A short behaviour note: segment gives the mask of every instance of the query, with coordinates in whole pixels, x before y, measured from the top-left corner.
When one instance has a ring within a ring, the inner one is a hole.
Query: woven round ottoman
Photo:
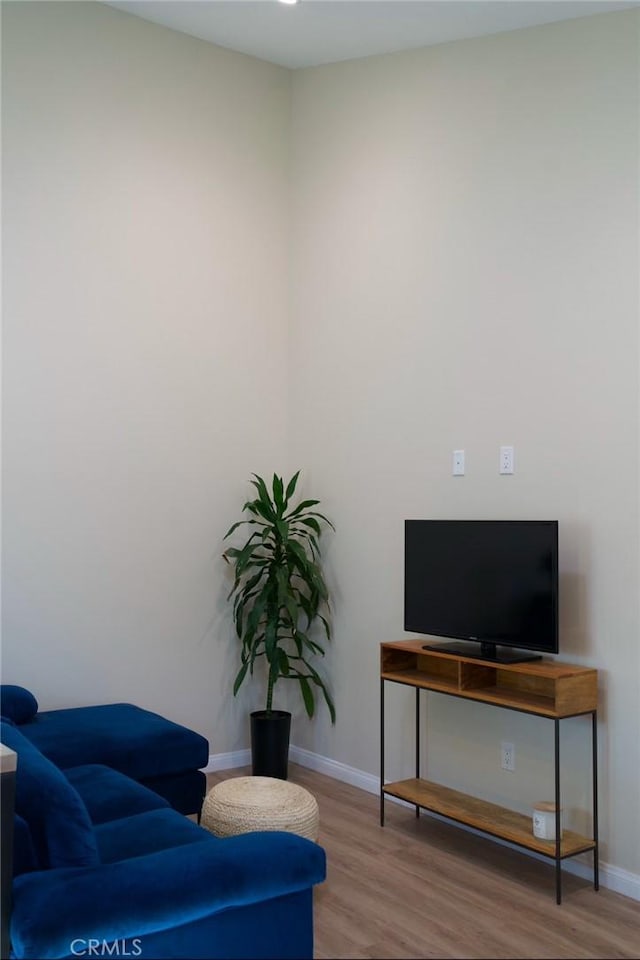
[[[211,789],[205,799],[202,810],[201,825],[220,838],[256,831],[283,831],[295,833],[314,841],[318,839],[319,819],[318,804],[312,794],[303,787],[283,780],[268,777],[249,776],[228,779],[217,784]]]

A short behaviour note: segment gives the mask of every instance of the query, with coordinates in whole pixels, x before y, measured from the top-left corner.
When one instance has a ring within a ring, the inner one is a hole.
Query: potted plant
[[[234,523],[225,536],[229,537],[243,524],[254,529],[241,547],[229,547],[222,556],[234,567],[234,582],[228,597],[233,599],[233,617],[237,635],[241,642],[241,664],[232,689],[236,695],[247,674],[253,675],[256,662],[264,656],[267,676],[265,709],[251,713],[252,770],[254,775],[287,778],[288,752],[291,716],[290,712],[273,709],[274,688],[279,679],[297,681],[308,717],[314,716],[316,692],[321,693],[335,723],[334,704],[324,681],[311,662],[314,657],[325,655],[321,644],[310,635],[310,628],[319,620],[327,639],[331,638],[328,592],[320,565],[319,537],[326,524],[335,530],[329,519],[314,509],[320,501],[310,499],[291,505],[299,476],[299,470],[285,486],[282,478],[274,474],[270,492],[263,478],[253,473],[257,497],[245,503],[243,509],[250,517]]]

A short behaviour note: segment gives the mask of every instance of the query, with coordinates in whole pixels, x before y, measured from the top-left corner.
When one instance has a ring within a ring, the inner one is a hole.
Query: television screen
[[[471,656],[483,655],[488,659],[515,660],[514,656],[501,657],[497,652],[496,644],[549,653],[558,653],[558,521],[405,520],[405,571],[404,626],[407,631],[480,643],[483,648],[471,647]]]

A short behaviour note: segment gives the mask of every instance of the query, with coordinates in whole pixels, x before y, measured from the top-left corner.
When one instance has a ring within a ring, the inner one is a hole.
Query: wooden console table
[[[555,860],[556,902],[561,903],[561,860],[593,850],[593,885],[598,890],[597,720],[597,673],[595,669],[544,660],[511,664],[487,662],[455,654],[424,650],[424,640],[408,640],[381,644],[381,692],[380,711],[381,741],[380,822],[384,827],[384,803],[386,794],[414,804],[417,817],[422,808]],[[420,775],[420,690],[425,690],[551,719],[554,726],[554,777],[556,810],[560,810],[560,719],[585,715],[591,717],[593,837],[585,837],[571,831],[561,831],[560,817],[556,817],[556,841],[541,840],[533,835],[531,817],[422,779]],[[415,778],[385,784],[385,736],[384,699],[386,681],[415,688]]]

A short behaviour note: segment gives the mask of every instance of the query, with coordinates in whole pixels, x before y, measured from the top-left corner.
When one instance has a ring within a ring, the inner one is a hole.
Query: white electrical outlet
[[[463,449],[453,450],[452,472],[454,476],[463,476],[465,472],[465,452]]]
[[[502,475],[510,475],[514,473],[514,447],[509,445],[500,447],[499,472]]]
[[[515,747],[513,743],[503,741],[501,744],[501,765],[502,769],[511,772],[515,771]]]

